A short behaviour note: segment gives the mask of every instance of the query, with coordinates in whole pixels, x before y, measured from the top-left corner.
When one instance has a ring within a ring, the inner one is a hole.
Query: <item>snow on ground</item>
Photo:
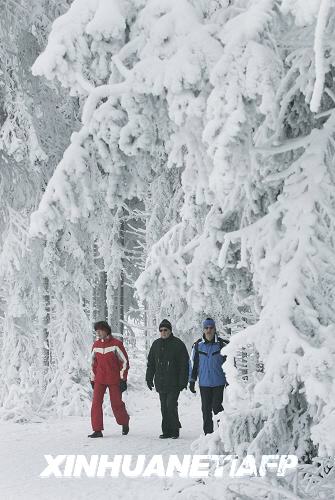
[[[0,429],[0,499],[13,500],[59,499],[64,500],[91,499],[98,500],[103,498],[124,499],[175,498],[178,494],[197,484],[197,479],[167,478],[127,478],[122,475],[118,478],[107,477],[101,478],[89,478],[85,476],[80,478],[39,478],[40,474],[47,465],[44,455],[73,454],[82,454],[88,458],[92,454],[108,454],[111,460],[115,454],[144,454],[150,457],[155,454],[174,455],[193,454],[190,448],[191,444],[202,432],[202,425],[199,393],[195,396],[184,390],[179,399],[179,413],[182,426],[180,440],[160,440],[158,437],[161,432],[161,422],[159,398],[155,390],[151,393],[147,391],[129,391],[127,396],[132,413],[130,424],[130,432],[128,436],[121,436],[121,427],[117,425],[113,417],[109,416],[105,417],[104,439],[88,439],[87,434],[91,432],[90,417],[68,417],[61,419],[52,418],[41,423],[16,424],[12,423],[2,423]],[[109,401],[105,395],[105,404]]]

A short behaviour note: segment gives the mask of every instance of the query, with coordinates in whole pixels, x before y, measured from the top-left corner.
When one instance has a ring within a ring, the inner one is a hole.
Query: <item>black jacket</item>
[[[148,384],[153,385],[153,380],[157,392],[166,392],[177,389],[181,390],[187,387],[188,380],[189,358],[185,344],[172,334],[166,339],[159,338],[154,341],[149,351],[146,374],[146,380]]]

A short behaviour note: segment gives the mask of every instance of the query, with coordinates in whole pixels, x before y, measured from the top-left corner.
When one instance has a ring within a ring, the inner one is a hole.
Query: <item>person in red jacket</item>
[[[127,389],[127,377],[129,366],[129,362],[127,353],[122,342],[112,336],[109,324],[105,321],[100,321],[95,323],[94,328],[99,339],[94,342],[92,349],[91,383],[93,390],[93,398],[91,412],[91,420],[93,431],[88,437],[94,438],[103,437],[102,430],[104,429],[103,422],[103,415],[102,406],[105,392],[108,386],[111,405],[113,413],[118,424],[122,426],[122,434],[125,435],[129,433],[129,416],[122,398],[122,392]]]

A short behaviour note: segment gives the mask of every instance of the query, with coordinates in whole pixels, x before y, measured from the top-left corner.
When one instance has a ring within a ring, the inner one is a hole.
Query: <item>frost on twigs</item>
[[[62,244],[69,224],[72,232],[68,249],[82,245],[90,256],[88,241],[92,244],[97,260],[102,258],[109,297],[126,258],[121,234],[132,203],[139,203],[143,222],[141,272],[136,285],[152,332],[159,316],[173,317],[178,333],[200,337],[200,320],[205,314],[216,317],[219,332],[231,338],[225,368],[229,382],[230,413],[224,415],[217,447],[235,446],[241,450],[293,452],[307,462],[317,454],[334,454],[335,441],[326,431],[333,423],[334,380],[333,309],[334,211],[334,54],[332,40],[335,7],[326,0],[201,2],[178,0],[157,2],[76,0],[67,13],[53,25],[48,45],[34,66],[34,73],[59,80],[72,94],[79,96],[82,106],[81,129],[75,134],[54,173],[32,219],[31,234],[43,234],[50,245],[60,233]],[[234,359],[247,350],[253,351],[263,369],[248,374],[244,381]],[[81,280],[77,290],[84,290],[85,279]]]

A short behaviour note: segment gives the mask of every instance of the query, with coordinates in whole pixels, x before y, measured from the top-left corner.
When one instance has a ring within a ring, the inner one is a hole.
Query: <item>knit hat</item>
[[[163,319],[160,324],[159,326],[159,330],[163,327],[169,329],[171,332],[172,330],[172,326],[170,322],[166,319]]]
[[[206,318],[203,322],[203,327],[204,329],[210,327],[216,328],[215,327],[215,322],[214,320],[210,318]]]

